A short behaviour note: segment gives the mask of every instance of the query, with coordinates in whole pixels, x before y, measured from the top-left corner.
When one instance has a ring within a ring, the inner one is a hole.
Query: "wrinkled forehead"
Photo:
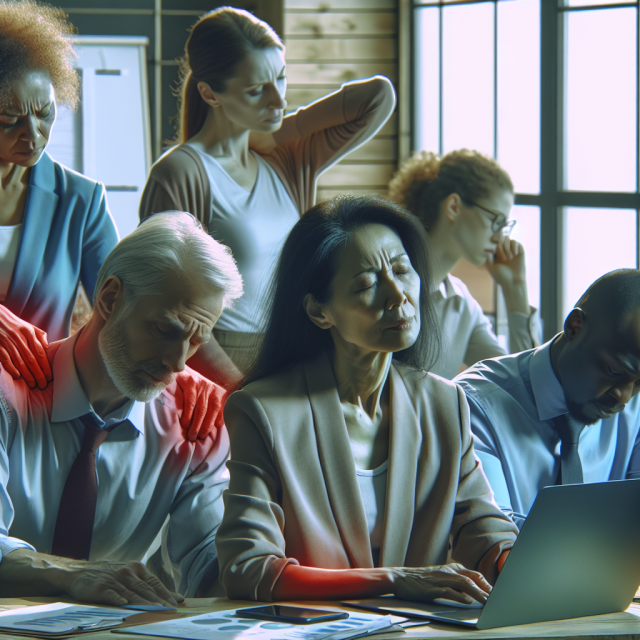
[[[54,91],[49,74],[45,71],[31,69],[26,71],[14,78],[11,83],[1,106],[2,112],[12,112],[23,113],[30,105],[36,105],[41,106],[54,100]]]
[[[389,227],[379,224],[371,224],[354,230],[346,244],[339,266],[348,269],[378,265],[382,261],[391,259],[401,254],[405,254],[405,250],[402,242],[396,231]]]
[[[144,295],[137,301],[136,312],[152,321],[165,321],[185,329],[198,327],[211,329],[221,314],[224,301],[224,294],[222,290],[213,288],[196,282],[186,283],[172,282],[170,278],[164,285],[164,290],[161,294],[153,295]]]

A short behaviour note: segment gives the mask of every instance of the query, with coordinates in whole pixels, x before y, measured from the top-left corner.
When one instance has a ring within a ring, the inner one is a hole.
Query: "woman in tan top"
[[[498,341],[490,322],[463,282],[450,273],[461,259],[478,266],[485,265],[494,279],[502,288],[508,312],[509,332],[509,349],[513,353],[539,346],[541,333],[537,311],[529,304],[526,280],[525,257],[522,245],[508,236],[513,223],[508,217],[514,202],[514,187],[508,174],[496,161],[478,152],[463,149],[448,153],[441,158],[432,153],[422,152],[405,162],[389,184],[389,193],[392,199],[407,208],[421,219],[431,238],[434,256],[434,288],[432,300],[438,314],[443,334],[443,348],[440,358],[431,371],[449,379],[457,375],[463,365],[470,366],[483,359],[504,355],[506,350]]]
[[[426,235],[418,219],[397,205],[377,198],[348,196],[314,206],[294,227],[285,242],[274,281],[268,325],[260,354],[242,390],[231,395],[225,407],[225,420],[231,439],[230,484],[225,497],[225,514],[216,539],[222,582],[229,598],[258,600],[333,599],[376,596],[390,592],[406,599],[425,600],[444,597],[461,602],[484,601],[500,565],[516,537],[517,527],[500,511],[474,452],[465,397],[459,386],[426,372],[438,352],[437,323],[428,293],[431,284]]]
[[[231,248],[244,281],[245,293],[219,320],[212,340],[190,364],[206,375],[228,386],[237,380],[253,353],[263,325],[263,287],[270,279],[284,239],[301,214],[314,204],[317,176],[375,134],[394,109],[395,99],[391,83],[382,76],[346,84],[339,90],[284,118],[286,75],[283,44],[271,28],[247,12],[227,7],[210,12],[195,24],[187,43],[182,94],[180,144],[161,157],[152,169],[141,201],[140,219],[164,210],[186,210],[202,221],[214,237]]]

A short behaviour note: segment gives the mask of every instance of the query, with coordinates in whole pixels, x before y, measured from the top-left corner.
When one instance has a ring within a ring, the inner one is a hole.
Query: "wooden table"
[[[498,639],[507,638],[528,639],[543,638],[547,639],[578,638],[585,640],[640,640],[640,605],[633,605],[630,609],[636,611],[637,615],[627,612],[560,621],[516,626],[483,631],[469,630],[458,627],[433,623],[408,629],[403,633],[381,634],[375,636],[376,640],[413,640],[439,638],[454,639]],[[225,598],[213,599],[187,599],[178,611],[193,615],[237,608],[245,606],[254,606],[259,603],[243,601],[231,601]],[[90,634],[82,634],[79,638],[85,637],[89,640],[152,640],[153,636],[142,636],[118,634],[103,631]],[[0,599],[0,607],[25,606],[60,601],[54,598],[16,598],[12,599]],[[295,605],[307,604],[311,606],[326,608],[337,608],[336,602],[311,602],[307,603],[295,602]],[[3,640],[24,640],[26,636],[2,635]]]

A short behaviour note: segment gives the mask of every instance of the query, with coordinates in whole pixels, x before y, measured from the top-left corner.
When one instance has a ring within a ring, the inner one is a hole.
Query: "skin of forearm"
[[[389,573],[383,569],[354,569],[334,570],[301,566],[290,564],[284,568],[273,589],[273,600],[337,599],[374,597],[390,593],[392,589],[392,583]]]
[[[509,286],[511,287],[502,287],[503,292],[508,312],[520,312],[529,315],[531,311],[530,310],[527,287],[526,283],[520,283]]]
[[[64,593],[63,580],[64,569],[61,565],[65,561],[59,558],[36,552],[29,549],[17,549],[3,556],[0,562],[0,597],[43,596],[55,595]]]
[[[201,346],[195,354],[188,360],[187,364],[192,368],[210,380],[218,384],[226,389],[232,389],[242,378],[242,373],[235,365],[213,336],[209,342]]]

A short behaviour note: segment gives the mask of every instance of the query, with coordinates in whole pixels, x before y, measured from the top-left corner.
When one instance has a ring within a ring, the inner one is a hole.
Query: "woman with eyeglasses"
[[[514,187],[508,174],[496,161],[478,152],[463,149],[448,153],[441,158],[430,152],[421,152],[404,163],[389,185],[389,196],[420,218],[431,239],[435,288],[431,295],[443,332],[443,349],[439,359],[431,371],[449,379],[454,378],[463,365],[470,366],[481,360],[506,354],[504,348],[500,345],[489,320],[461,280],[450,274],[461,259],[478,266],[485,264],[493,278],[502,288],[508,312],[510,352],[514,353],[538,346],[540,333],[538,316],[528,299],[524,250],[521,244],[508,236],[515,223],[508,218],[514,202]]]

